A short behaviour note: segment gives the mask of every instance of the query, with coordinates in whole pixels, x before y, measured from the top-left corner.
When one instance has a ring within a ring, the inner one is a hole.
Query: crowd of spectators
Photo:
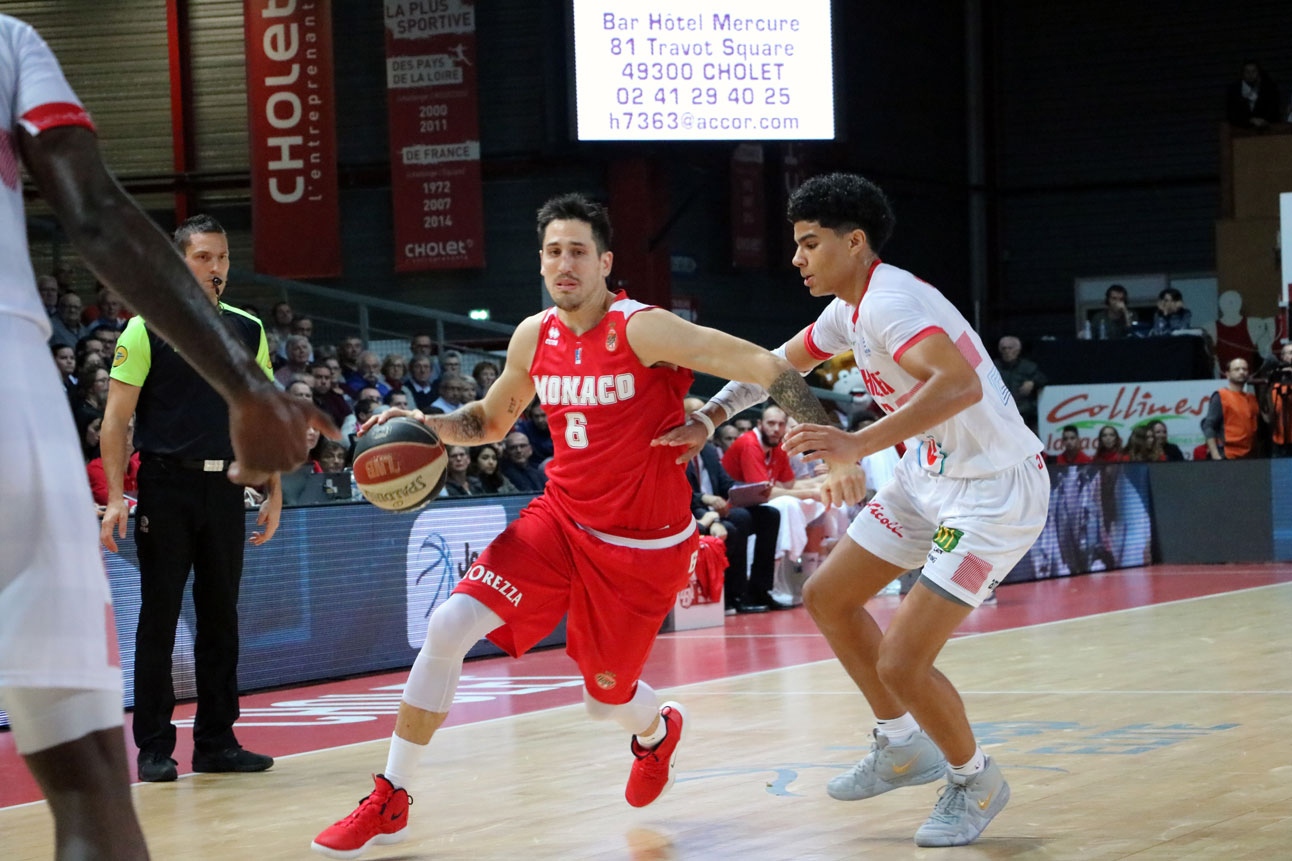
[[[314,321],[284,301],[274,304],[264,321],[276,383],[287,392],[311,400],[333,419],[344,435],[340,443],[313,435],[309,460],[292,476],[284,476],[285,502],[307,493],[309,475],[337,476],[330,498],[344,500],[354,497],[349,472],[358,428],[371,416],[391,407],[443,414],[483,395],[501,373],[500,361],[482,357],[465,369],[463,353],[448,348],[438,352],[432,337],[422,332],[411,336],[407,351],[377,355],[358,334],[347,335],[334,345],[314,342]],[[51,274],[37,280],[53,334],[48,342],[80,437],[91,485],[103,490],[99,435],[117,338],[131,315],[109,289],[99,287],[94,304],[86,308],[63,269],[64,280]],[[445,496],[539,492],[546,482],[544,469],[554,449],[542,406],[535,399],[504,443],[451,449]],[[131,475],[126,477],[129,496]]]

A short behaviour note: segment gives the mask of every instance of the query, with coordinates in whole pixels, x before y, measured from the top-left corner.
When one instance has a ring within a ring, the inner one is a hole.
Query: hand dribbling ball
[[[374,505],[385,510],[399,512],[411,511],[421,507],[440,494],[446,482],[447,455],[445,447],[432,429],[410,417],[398,417],[372,427],[357,439],[352,467],[356,484],[365,498]]]

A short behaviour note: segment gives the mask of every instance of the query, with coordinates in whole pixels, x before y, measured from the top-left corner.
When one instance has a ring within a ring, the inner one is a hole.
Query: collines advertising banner
[[[244,0],[255,267],[261,273],[289,278],[340,276],[342,269],[336,160],[335,111],[330,0]]]
[[[483,215],[478,116],[474,3],[463,0],[384,0],[392,193],[394,211],[395,269],[400,272],[484,266]]]

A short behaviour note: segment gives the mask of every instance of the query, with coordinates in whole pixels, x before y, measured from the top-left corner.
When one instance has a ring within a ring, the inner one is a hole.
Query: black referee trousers
[[[175,703],[172,675],[172,656],[185,585],[192,569],[195,616],[194,650],[198,706],[193,732],[195,750],[212,753],[237,744],[232,728],[239,715],[237,671],[239,645],[237,605],[246,537],[243,488],[230,482],[222,472],[206,472],[184,467],[178,462],[143,455],[139,471],[135,534],[140,569],[141,597],[135,654],[133,737],[139,750],[171,755],[176,745],[176,730],[171,721]]]

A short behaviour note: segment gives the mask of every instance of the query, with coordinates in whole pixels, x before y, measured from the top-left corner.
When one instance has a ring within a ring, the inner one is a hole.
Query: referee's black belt
[[[141,455],[141,460],[155,461],[168,467],[194,471],[224,473],[231,464],[233,460],[213,459],[197,459],[181,458],[167,455],[151,454]]]

